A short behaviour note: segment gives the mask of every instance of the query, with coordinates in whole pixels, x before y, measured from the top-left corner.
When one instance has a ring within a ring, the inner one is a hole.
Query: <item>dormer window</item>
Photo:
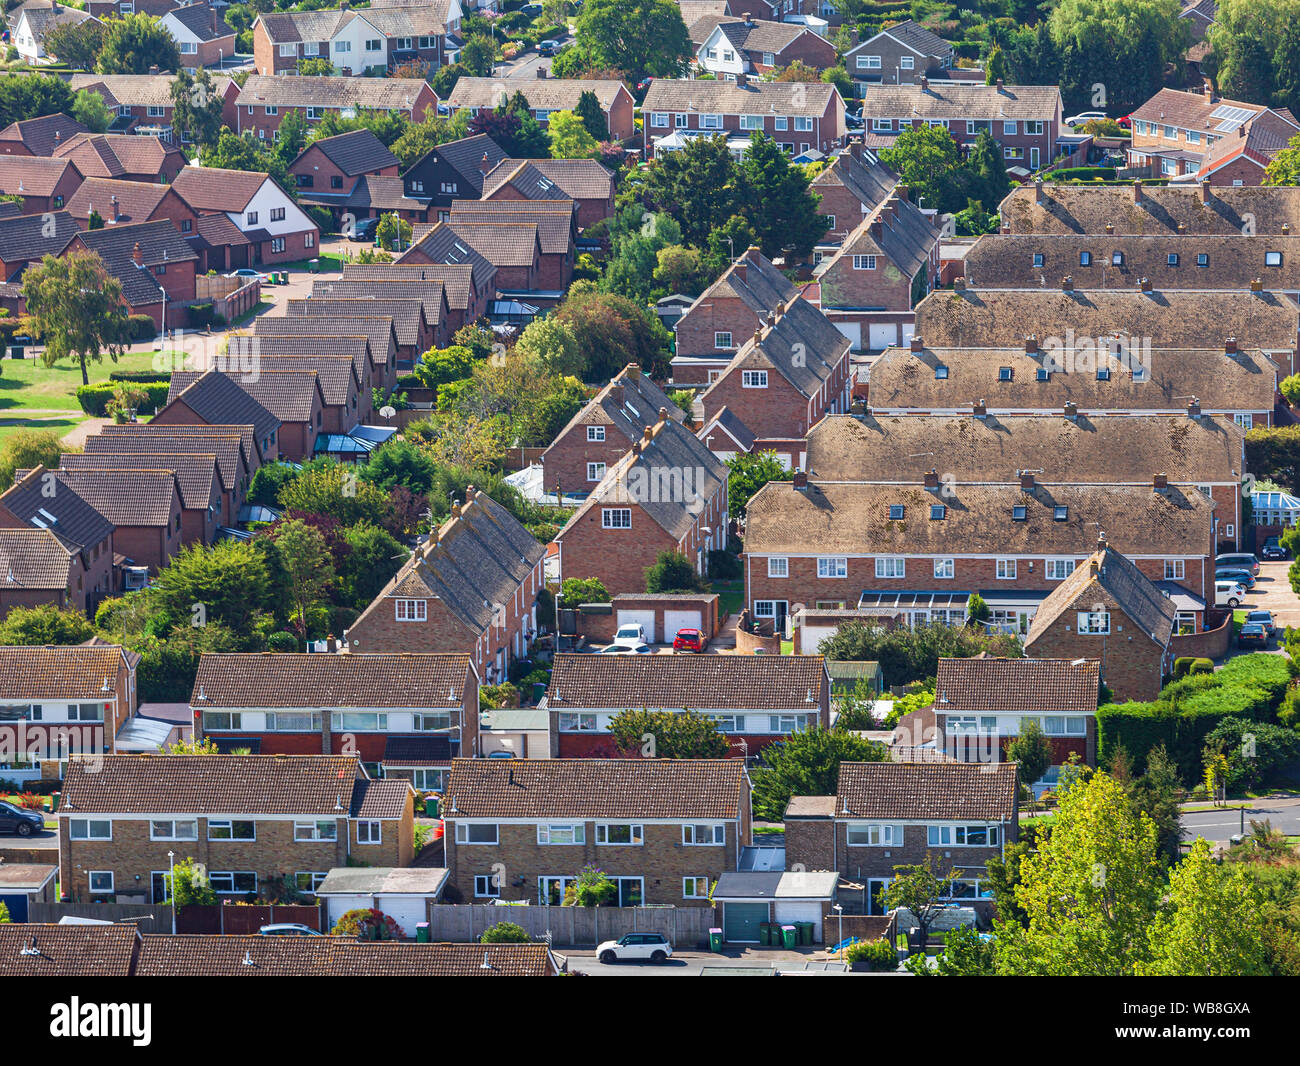
[[[1091,266],[1091,253],[1087,251],[1082,251],[1079,258],[1080,266]]]
[[[1096,378],[1100,381],[1106,381],[1110,380],[1111,374],[1109,367],[1099,367],[1096,372]]]

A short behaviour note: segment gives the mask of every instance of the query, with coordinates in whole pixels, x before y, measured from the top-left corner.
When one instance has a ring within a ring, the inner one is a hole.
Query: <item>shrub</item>
[[[887,939],[862,942],[850,946],[845,953],[846,960],[853,965],[864,964],[870,972],[888,972],[896,970],[898,966],[898,958],[896,949]]]
[[[738,556],[724,550],[712,550],[709,554],[708,570],[710,577],[716,578],[720,580],[737,580],[743,575],[743,567]]]
[[[1191,666],[1194,661],[1194,657],[1187,656],[1183,657],[1177,657],[1174,661],[1172,678],[1178,680],[1184,677],[1189,673]]]
[[[1293,405],[1300,403],[1300,374],[1292,374],[1282,379],[1279,385],[1280,390],[1287,402]]]
[[[1212,674],[1214,671],[1213,660],[1206,658],[1195,658],[1190,668],[1191,675],[1208,674]]]
[[[267,647],[269,651],[281,653],[293,653],[299,650],[298,638],[292,633],[285,631],[272,633],[267,640]]]
[[[199,329],[206,329],[211,327],[215,313],[214,305],[210,302],[191,305],[188,309],[189,323],[192,328]]]
[[[95,384],[79,386],[76,391],[76,397],[84,412],[94,417],[105,417],[119,385],[111,383],[97,383]],[[145,396],[144,408],[150,409],[165,406],[170,386],[165,382],[144,382],[138,386]]]
[[[1122,746],[1130,757],[1134,775],[1144,773],[1148,754],[1155,747],[1163,743],[1178,767],[1181,780],[1189,787],[1201,777],[1201,754],[1206,736],[1224,719],[1231,716],[1220,703],[1226,690],[1215,688],[1192,695],[1178,707],[1165,700],[1149,702],[1132,701],[1120,704],[1106,704],[1097,710],[1098,756],[1101,765],[1108,765],[1115,752]],[[1233,703],[1243,705],[1251,704],[1263,695],[1257,691],[1234,699]]]
[[[117,381],[137,383],[148,383],[169,382],[171,372],[147,370],[117,370],[109,373],[109,381]]]
[[[504,943],[531,943],[531,938],[523,927],[513,922],[503,921],[495,924],[484,931],[480,938],[480,942],[485,944]]]
[[[159,331],[151,316],[140,314],[128,315],[127,326],[128,334],[132,342],[147,341],[157,336]]]
[[[1287,656],[1257,652],[1232,658],[1214,675],[1225,687],[1231,685],[1243,685],[1262,690],[1268,697],[1270,710],[1276,708],[1282,700],[1291,681],[1295,675],[1295,666]]]
[[[391,940],[398,939],[400,935],[400,928],[392,917],[385,915],[381,910],[370,908],[360,908],[345,912],[331,931],[331,935],[355,937],[366,940]]]

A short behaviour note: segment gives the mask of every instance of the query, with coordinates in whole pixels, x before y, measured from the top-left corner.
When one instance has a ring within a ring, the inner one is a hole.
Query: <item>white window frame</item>
[[[1012,557],[1001,557],[996,559],[996,580],[1016,580],[1017,576],[1017,559]]]
[[[1164,559],[1164,580],[1185,580],[1185,559]]]
[[[692,900],[707,899],[709,895],[710,878],[705,876],[697,877],[683,877],[682,881],[683,887],[683,898]],[[700,891],[701,882],[703,886],[703,892]]]
[[[69,839],[73,841],[111,841],[113,837],[112,829],[114,825],[110,819],[75,818],[69,820]],[[100,833],[103,834],[103,826],[107,829],[107,835],[98,835],[94,830],[95,825],[101,827]],[[82,827],[82,831],[78,832],[78,827]]]
[[[331,819],[320,819],[309,821],[294,821],[294,842],[333,842],[337,840],[337,823]]]
[[[687,823],[682,825],[682,846],[725,846],[726,840],[726,822],[705,822],[703,823]],[[700,830],[706,831],[711,835],[711,839],[697,839]]]
[[[847,556],[842,556],[817,557],[818,579],[842,579],[847,578]]]
[[[900,579],[906,577],[906,556],[876,556],[875,561],[875,576],[879,579]]]
[[[427,601],[422,599],[412,599],[400,598],[395,600],[395,618],[397,622],[423,622],[427,620]]]
[[[499,825],[495,823],[486,823],[457,821],[455,825],[455,841],[456,845],[475,846],[494,846],[499,844]],[[492,829],[492,840],[470,840],[470,829]]]
[[[585,823],[581,822],[563,823],[538,823],[536,827],[537,842],[538,846],[580,846],[586,843]],[[559,839],[555,839],[558,833]]]
[[[872,254],[867,254],[859,255],[855,254],[852,258],[853,270],[875,270],[877,267],[877,256]]]
[[[1073,572],[1077,564],[1075,558],[1045,558],[1045,576],[1047,580],[1059,581],[1064,580]]]
[[[597,823],[595,827],[595,844],[599,846],[621,846],[625,847],[644,846],[644,827],[642,823],[626,822],[608,822],[606,823]],[[629,840],[625,841],[611,841],[609,837],[612,828],[627,828]]]
[[[1088,612],[1077,612],[1076,624],[1077,632],[1083,635],[1108,635],[1110,631],[1110,611]]]
[[[732,331],[715,331],[714,336],[714,348],[720,350],[734,350],[733,335]]]
[[[89,870],[87,876],[88,892],[93,895],[115,895],[115,879],[113,871]],[[95,888],[97,878],[107,878],[107,888]]]
[[[933,577],[938,580],[943,580],[954,579],[955,575],[955,559],[951,557],[937,558],[933,560]]]
[[[764,389],[768,387],[768,371],[764,370],[742,370],[742,387],[749,389]]]
[[[356,822],[356,838],[358,844],[376,845],[383,843],[383,830],[382,821],[378,819],[361,819]]]
[[[602,508],[602,528],[613,530],[628,530],[632,528],[631,513],[631,508]]]
[[[600,482],[604,478],[607,467],[605,462],[588,461],[586,465],[587,482]]]
[[[846,827],[846,841],[849,846],[866,847],[901,847],[903,843],[903,827],[890,823],[868,822],[847,822]]]
[[[587,442],[604,442],[606,438],[606,428],[602,425],[587,426]]]
[[[150,819],[149,823],[150,841],[179,841],[192,842],[198,840],[198,819]],[[187,826],[192,828],[192,835],[183,835],[178,832],[178,827]],[[168,826],[167,830],[159,832],[157,827]]]
[[[767,560],[767,577],[778,579],[789,577],[788,557],[782,556],[769,556]]]

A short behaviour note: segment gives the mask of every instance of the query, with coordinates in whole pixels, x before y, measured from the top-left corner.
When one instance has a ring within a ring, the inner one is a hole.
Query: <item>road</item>
[[[1224,809],[1185,814],[1182,818],[1185,839],[1190,840],[1199,835],[1212,842],[1225,842],[1232,836],[1242,831],[1243,819],[1242,812],[1234,805]],[[1274,828],[1288,835],[1300,835],[1300,799],[1276,799],[1256,801],[1244,811],[1244,824],[1246,833],[1250,833],[1250,820],[1268,820]]]
[[[512,60],[503,61],[494,68],[494,75],[510,79],[536,79],[538,67],[544,67],[549,72],[552,57],[544,57],[533,47],[526,52],[522,53]],[[573,41],[571,33],[556,39],[562,48]]]
[[[644,977],[649,976],[700,976],[704,967],[729,969],[774,968],[779,965],[784,969],[795,970],[813,969],[817,970],[840,969],[842,965],[833,960],[827,962],[824,952],[810,950],[806,953],[782,950],[755,948],[744,949],[730,944],[724,954],[688,951],[677,952],[663,965],[630,962],[605,965],[596,960],[592,951],[558,949],[557,953],[567,958],[570,972],[596,976]]]

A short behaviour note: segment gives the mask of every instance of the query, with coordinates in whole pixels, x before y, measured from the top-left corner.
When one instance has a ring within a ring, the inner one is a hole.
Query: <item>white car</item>
[[[1089,111],[1065,118],[1063,123],[1070,128],[1073,129],[1083,125],[1090,121],[1098,120],[1102,120],[1107,117],[1104,112],[1094,111]]]
[[[1236,609],[1246,596],[1246,589],[1240,584],[1234,581],[1220,579],[1215,581],[1215,606]]]
[[[597,947],[597,958],[601,963],[607,965],[621,961],[649,961],[656,964],[664,963],[672,954],[672,947],[665,935],[657,933],[630,933],[618,940],[605,941]]]
[[[652,650],[649,645],[642,643],[635,644],[611,644],[599,650],[599,654],[618,654],[622,655],[645,654],[651,654]]]
[[[647,643],[644,627],[637,623],[619,625],[612,643],[616,647],[633,647]]]

